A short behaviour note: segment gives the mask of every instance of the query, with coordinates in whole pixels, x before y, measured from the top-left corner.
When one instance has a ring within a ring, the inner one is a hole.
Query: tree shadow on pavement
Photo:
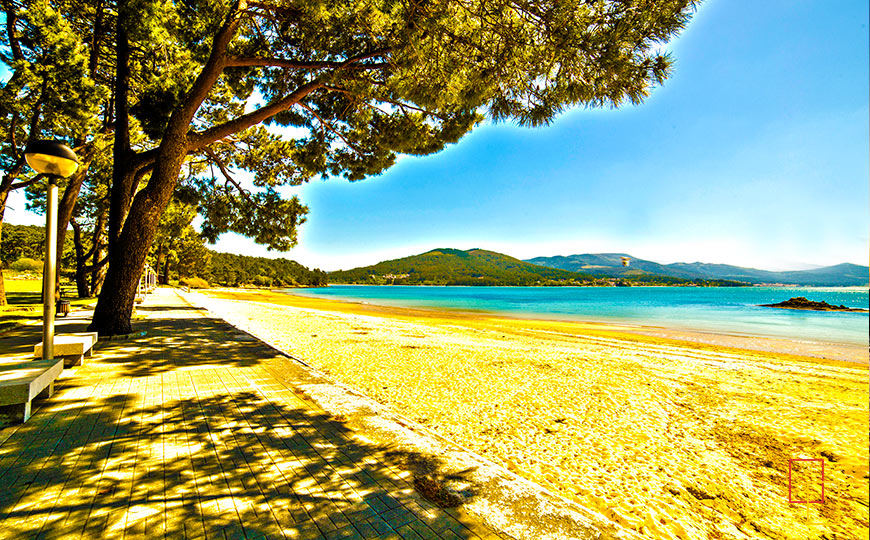
[[[293,407],[248,391],[161,401],[145,391],[77,399],[74,390],[62,392],[0,446],[0,536],[19,538],[69,536],[85,538],[135,536],[197,537],[260,538],[268,535],[307,538],[476,538],[473,525],[454,513],[444,511],[414,494],[411,481],[396,471],[391,448],[359,442],[345,425],[305,406]]]
[[[460,511],[440,508],[414,492],[414,476],[405,465],[431,458],[362,440],[342,421],[300,398],[299,392],[272,376],[262,363],[280,356],[276,350],[220,320],[175,307],[152,318],[136,321],[136,331],[146,331],[143,337],[101,342],[94,356],[82,367],[65,373],[53,398],[34,403],[38,408],[26,424],[0,429],[0,538],[115,538],[163,536],[171,538],[279,538],[332,539],[501,538]]]
[[[0,330],[0,356],[23,355],[30,355],[33,351],[33,346],[42,341],[42,325],[41,320],[42,312],[34,314],[40,320],[35,324],[18,325]],[[55,324],[55,334],[82,332],[86,331],[88,321],[81,319],[73,318],[69,319],[57,318]]]
[[[275,356],[276,352],[266,345],[241,332],[221,319],[198,317],[144,320],[137,323],[134,328],[143,335],[134,334],[130,339],[103,341],[99,343],[94,361],[115,370],[115,376],[126,376],[139,377],[171,372],[180,369],[192,369],[212,367],[246,367],[258,365],[263,356]]]

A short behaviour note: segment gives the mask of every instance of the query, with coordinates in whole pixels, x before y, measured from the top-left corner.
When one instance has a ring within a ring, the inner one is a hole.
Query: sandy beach
[[[333,377],[486,458],[651,538],[851,539],[868,537],[868,351],[855,347],[596,324],[514,319],[485,315],[384,307],[258,291],[206,290],[210,310]],[[792,500],[812,501],[822,497],[821,465],[824,469],[824,504],[788,502]]]

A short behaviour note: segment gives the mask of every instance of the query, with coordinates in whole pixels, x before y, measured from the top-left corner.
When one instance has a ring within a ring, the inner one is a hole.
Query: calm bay
[[[758,306],[799,296],[836,305],[867,309],[870,305],[868,288],[749,287],[722,288],[710,287],[479,287],[331,285],[320,288],[284,290],[289,293],[391,306],[464,311],[478,311],[521,317],[572,320],[649,326],[836,343],[868,345],[870,322],[867,312],[824,312],[778,309]]]

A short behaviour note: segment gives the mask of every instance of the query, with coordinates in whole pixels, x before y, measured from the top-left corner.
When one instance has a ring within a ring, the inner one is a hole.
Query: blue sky
[[[352,184],[340,179],[318,181],[285,193],[297,193],[311,211],[300,231],[298,247],[285,254],[270,252],[236,235],[223,235],[215,248],[221,251],[288,257],[308,266],[328,269],[349,268],[443,247],[491,249],[518,257],[596,252],[623,252],[660,262],[697,261],[734,264],[769,269],[796,269],[847,262],[867,265],[870,192],[870,136],[868,100],[868,3],[863,0],[842,1],[710,0],[704,3],[683,34],[669,46],[677,62],[672,77],[642,105],[618,110],[570,110],[547,128],[527,129],[508,124],[485,125],[445,151],[423,158],[405,158],[383,175]],[[7,210],[8,223],[39,222],[41,218]]]

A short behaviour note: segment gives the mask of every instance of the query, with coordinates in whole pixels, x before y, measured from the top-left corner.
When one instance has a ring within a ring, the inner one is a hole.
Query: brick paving
[[[147,335],[102,342],[84,366],[65,371],[52,398],[34,402],[34,416],[26,423],[0,428],[0,538],[54,538],[325,539],[506,539],[458,510],[438,508],[415,493],[411,477],[391,454],[395,449],[362,441],[352,430],[305,399],[285,373],[288,360],[273,349],[207,313],[189,306],[171,290],[158,289],[137,312],[144,317],[133,325]],[[21,327],[0,337],[2,359],[25,355],[40,338],[39,327]],[[60,321],[58,332],[81,331],[88,321],[81,318]]]

